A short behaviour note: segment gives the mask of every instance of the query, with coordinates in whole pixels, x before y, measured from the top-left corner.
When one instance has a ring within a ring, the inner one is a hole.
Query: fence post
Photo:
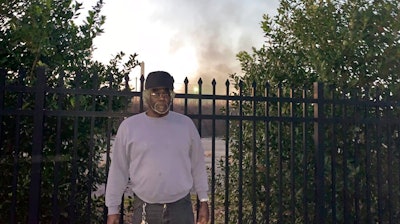
[[[34,124],[32,142],[32,160],[31,179],[29,197],[29,224],[34,224],[39,223],[39,219],[41,187],[41,172],[42,160],[43,138],[43,129],[44,111],[44,107],[45,79],[45,67],[38,67],[35,72],[37,77],[35,88],[35,97],[34,120]]]
[[[324,119],[324,114],[323,110],[324,106],[324,96],[323,83],[314,82],[314,99],[317,101],[314,104],[314,133],[315,155],[315,176],[316,198],[315,205],[316,219],[316,223],[325,223],[326,217],[325,197],[324,174],[324,159],[325,154],[324,139],[323,125]]]

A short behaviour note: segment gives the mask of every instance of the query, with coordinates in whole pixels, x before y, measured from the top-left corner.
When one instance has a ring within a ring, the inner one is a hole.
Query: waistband
[[[136,195],[135,195],[134,199],[136,200],[137,198],[138,202],[142,203],[146,203],[148,205],[154,205],[165,206],[178,204],[188,201],[188,200],[191,201],[191,196],[189,192],[186,196],[174,202],[166,203],[150,203],[146,202],[140,198]]]

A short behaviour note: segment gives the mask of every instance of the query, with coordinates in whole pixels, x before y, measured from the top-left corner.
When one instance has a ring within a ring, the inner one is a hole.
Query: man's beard
[[[169,112],[171,103],[162,103],[158,102],[156,103],[151,106],[152,110],[161,115],[163,115]]]

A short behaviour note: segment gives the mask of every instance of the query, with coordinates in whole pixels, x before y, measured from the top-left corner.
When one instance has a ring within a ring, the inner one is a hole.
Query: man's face
[[[171,93],[169,89],[163,88],[155,88],[151,90],[149,102],[149,115],[159,117],[163,116],[167,114],[170,108],[171,98]]]

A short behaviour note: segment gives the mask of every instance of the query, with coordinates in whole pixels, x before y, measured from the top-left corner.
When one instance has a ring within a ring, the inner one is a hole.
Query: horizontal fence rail
[[[260,85],[241,81],[234,90],[228,81],[220,89],[225,88],[226,94],[217,94],[217,84],[214,80],[210,86],[204,87],[201,78],[198,83],[198,93],[189,93],[187,78],[183,91],[177,92],[171,109],[193,119],[204,142],[210,181],[210,191],[211,223],[396,223],[400,218],[400,120],[399,101],[388,93],[375,90],[341,91],[317,82],[311,88],[295,89],[279,86]],[[130,90],[127,78],[120,80],[112,76],[103,80],[95,74],[63,72],[55,73],[40,67],[32,78],[22,70],[18,72],[0,70],[0,166],[5,175],[0,181],[2,189],[0,211],[6,223],[100,223],[105,221],[107,212],[104,202],[104,192],[112,148],[113,137],[121,121],[127,117],[146,110],[141,94],[142,90]],[[128,223],[131,216],[132,194],[127,188],[121,209],[121,223]],[[143,87],[143,76],[139,85]]]

